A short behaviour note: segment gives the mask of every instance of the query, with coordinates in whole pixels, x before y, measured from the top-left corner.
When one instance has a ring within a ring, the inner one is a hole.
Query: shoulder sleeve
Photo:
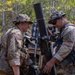
[[[20,65],[20,51],[22,47],[23,41],[22,40],[23,38],[21,32],[17,30],[13,31],[12,31],[9,37],[8,42],[8,60],[11,66],[14,65]]]
[[[71,52],[73,47],[75,44],[75,29],[71,29],[73,30],[66,32],[68,33],[64,33],[65,35],[63,37],[63,42],[60,48],[56,54],[53,56],[56,58],[61,62],[64,58],[66,58],[67,55]]]

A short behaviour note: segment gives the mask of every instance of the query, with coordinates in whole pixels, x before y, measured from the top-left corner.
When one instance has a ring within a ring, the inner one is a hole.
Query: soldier
[[[55,64],[63,64],[63,61],[69,59],[67,57],[72,55],[73,55],[72,53],[71,55],[72,52],[75,48],[75,26],[66,19],[65,16],[66,14],[64,12],[60,11],[55,11],[55,13],[54,11],[50,17],[49,21],[48,22],[49,24],[53,24],[55,27],[59,29],[61,33],[60,37],[62,38],[62,42],[60,48],[59,49],[50,61],[47,62],[43,70],[46,74],[47,73],[50,72],[52,68],[54,65]],[[72,56],[73,58],[74,60],[71,61],[70,59],[69,61],[64,63],[64,64],[69,63],[68,65],[65,65],[63,69],[65,69],[63,73],[63,75],[75,75],[75,68],[73,64],[72,63],[72,62],[75,63],[75,54],[74,54],[74,57]]]
[[[28,60],[28,58],[29,60],[28,55],[26,51],[27,50],[25,47],[25,51],[23,47],[24,47],[23,42],[23,33],[26,32],[30,25],[31,24],[33,23],[28,16],[29,15],[24,14],[20,14],[16,17],[15,21],[12,22],[16,25],[15,26],[9,29],[3,36],[1,42],[2,48],[0,52],[0,75],[20,75],[20,67],[23,66],[25,67],[26,63],[25,59]],[[28,63],[30,64],[33,62]]]

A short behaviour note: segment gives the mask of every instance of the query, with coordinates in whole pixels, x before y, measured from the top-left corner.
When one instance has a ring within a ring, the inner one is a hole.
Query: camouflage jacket
[[[74,25],[69,22],[68,25],[67,23],[61,33],[61,37],[63,37],[63,42],[56,54],[55,53],[54,57],[57,58],[60,62],[64,60],[68,54],[72,51],[73,48],[75,48],[75,27],[73,26]]]
[[[21,56],[23,53],[21,50],[22,50],[23,42],[23,34],[19,28],[17,27],[12,27],[14,28],[10,28],[2,37],[1,44],[2,42],[2,48],[0,52],[0,70],[10,73],[12,73],[11,65],[12,67],[12,65],[16,65],[21,66],[22,62],[21,63],[21,59],[22,61]],[[23,54],[23,56],[24,56],[24,55]]]

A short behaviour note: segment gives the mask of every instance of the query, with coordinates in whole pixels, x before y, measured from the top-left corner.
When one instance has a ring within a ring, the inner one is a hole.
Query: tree
[[[75,0],[3,0],[5,1],[3,4],[2,0],[0,0],[0,24],[2,27],[2,21],[6,21],[5,22],[5,27],[4,25],[6,31],[10,26],[14,25],[12,23],[12,22],[17,14],[21,13],[28,14],[33,21],[36,21],[35,12],[34,11],[33,4],[39,2],[42,4],[44,14],[46,23],[47,23],[47,22],[49,18],[49,17],[54,10],[60,10],[64,11],[67,15],[65,16],[72,22],[74,22],[75,20]],[[3,10],[5,15],[5,19],[3,20],[2,19],[2,8]]]

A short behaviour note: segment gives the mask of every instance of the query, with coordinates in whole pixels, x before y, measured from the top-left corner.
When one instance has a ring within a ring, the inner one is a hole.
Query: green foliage
[[[46,24],[52,11],[56,10],[60,10],[64,11],[67,15],[65,16],[72,22],[74,22],[75,20],[75,0],[4,0],[4,2],[1,0],[0,1],[0,17],[1,15],[0,20],[0,26],[2,26],[1,23],[2,25],[2,13],[4,10],[5,16],[5,27],[6,29],[12,25],[13,25],[12,22],[13,19],[14,21],[15,16],[20,13],[28,14],[33,21],[36,21],[35,12],[34,11],[33,4],[39,2],[42,4],[43,10],[43,11],[45,18]],[[2,28],[0,27],[1,30]],[[1,31],[0,29],[0,33]]]

